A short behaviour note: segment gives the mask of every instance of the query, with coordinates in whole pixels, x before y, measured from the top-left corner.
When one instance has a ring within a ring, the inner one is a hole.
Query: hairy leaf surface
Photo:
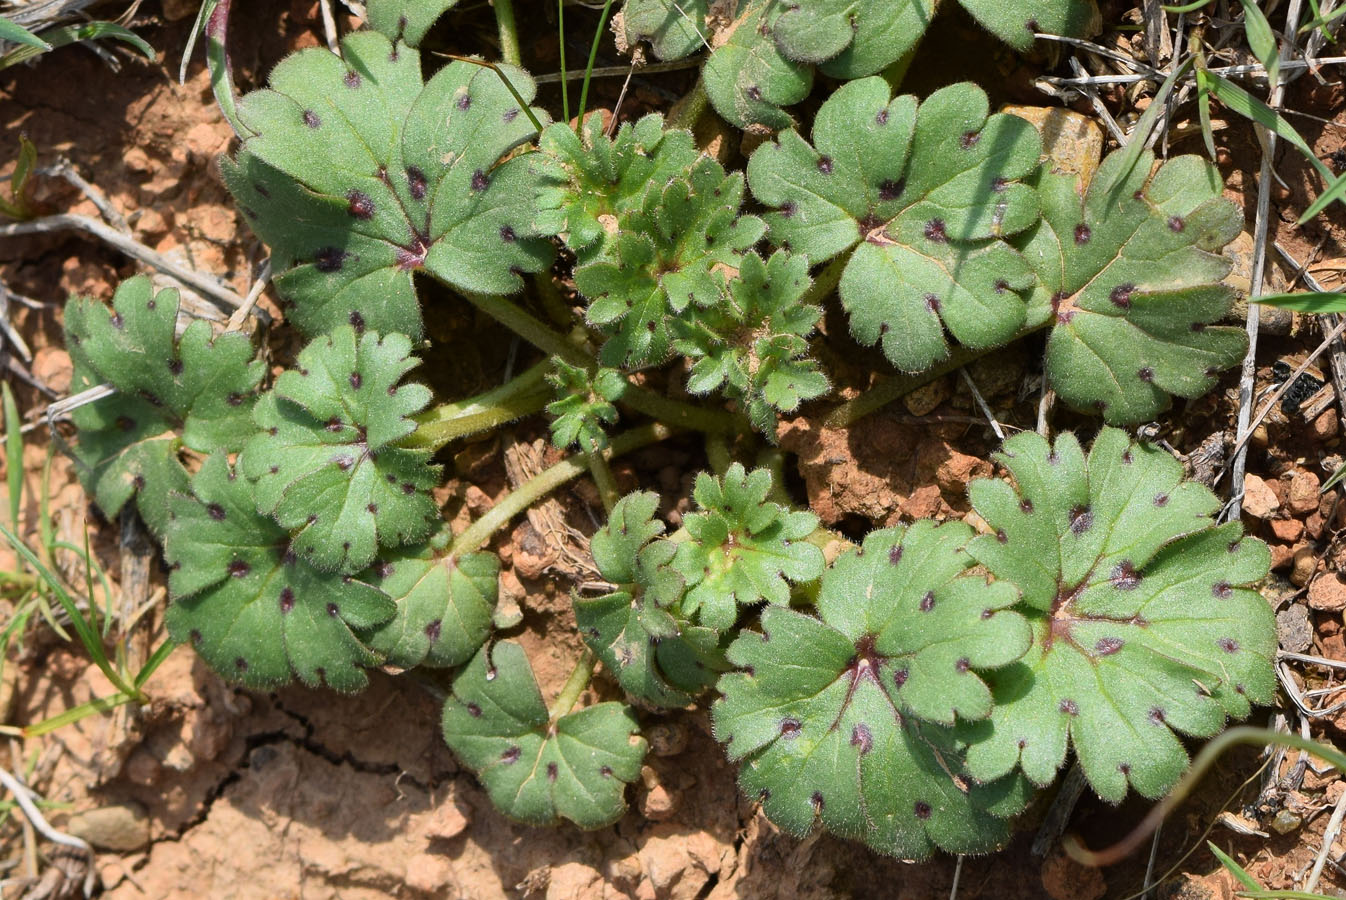
[[[291,549],[289,534],[257,511],[251,484],[231,470],[223,453],[210,456],[191,482],[192,496],[174,494],[170,499],[170,518],[165,537],[165,558],[170,568],[169,589],[173,602],[165,616],[170,635],[178,642],[190,642],[207,663],[225,678],[257,689],[271,689],[290,682],[295,676],[310,686],[328,685],[342,691],[356,691],[367,684],[366,668],[380,663],[380,657],[361,643],[354,630],[371,628],[391,618],[397,609],[385,592],[352,578],[321,572],[303,563]]]
[[[1059,395],[1074,407],[1097,411],[1112,425],[1146,422],[1168,407],[1171,395],[1193,398],[1212,390],[1218,373],[1236,364],[1246,352],[1247,338],[1242,328],[1213,325],[1227,314],[1234,300],[1234,288],[1222,283],[1232,264],[1218,252],[1238,234],[1243,221],[1236,205],[1222,196],[1222,180],[1214,167],[1194,155],[1171,159],[1151,175],[1153,156],[1147,152],[1126,173],[1122,153],[1111,154],[1103,163],[1081,199],[1074,177],[1043,175],[1039,186],[1044,219],[1017,242],[1040,279],[1032,302],[1055,316],[1046,356],[1047,375]]]
[[[984,852],[1007,840],[1009,830],[1002,817],[1016,813],[1027,800],[1026,782],[1014,776],[983,785],[966,776],[963,745],[951,730],[934,722],[987,715],[990,697],[980,671],[1009,664],[1027,650],[1031,635],[1022,615],[1004,610],[1016,601],[1013,588],[964,573],[974,562],[963,549],[972,530],[960,522],[938,526],[925,521],[871,533],[862,546],[840,557],[824,576],[817,608],[822,620],[773,605],[763,612],[761,634],[744,633],[729,647],[729,660],[744,671],[723,675],[718,686],[723,697],[713,708],[715,734],[741,764],[740,785],[749,796],[760,796],[767,815],[780,827],[802,837],[818,822],[834,834],[862,841],[882,853],[920,860],[938,848],[951,852]]]
[[[781,108],[800,102],[809,94],[813,83],[813,67],[793,63],[783,55],[771,36],[774,25],[781,16],[784,5],[776,0],[748,0],[740,6],[729,37],[708,59],[703,72],[705,89],[714,109],[729,123],[741,129],[762,128],[774,130],[791,127],[793,118]]]
[[[444,738],[457,757],[477,774],[496,807],[511,818],[532,825],[549,825],[565,819],[590,830],[614,823],[625,810],[624,789],[637,778],[647,746],[632,710],[621,703],[607,702],[566,714],[552,724],[524,650],[516,643],[505,642],[480,651],[454,681],[451,695],[445,704],[442,723]]]
[[[289,305],[286,318],[310,336],[344,324],[420,336],[422,325],[411,276],[422,268],[458,289],[499,294],[515,293],[522,285],[520,274],[543,271],[553,255],[534,225],[533,199],[540,183],[525,157],[499,162],[506,153],[535,135],[534,126],[495,71],[459,61],[445,67],[423,86],[419,53],[376,32],[355,32],[342,41],[344,59],[324,49],[306,49],[287,58],[272,71],[268,88],[250,93],[239,103],[239,117],[254,132],[235,159],[221,162],[225,180],[252,228],[271,247],[277,288]],[[501,67],[521,96],[532,99],[534,82],[518,68]]]
[[[385,658],[387,663],[404,668],[423,666],[440,668],[456,666],[468,661],[489,636],[498,599],[499,559],[492,553],[471,553],[455,558],[435,556],[428,547],[394,552],[387,554],[361,577],[390,596],[397,605],[397,615],[375,628],[359,633],[364,643]]]
[[[674,565],[685,577],[688,588],[681,611],[720,633],[734,627],[740,607],[764,601],[777,605],[789,605],[791,583],[811,582],[821,576],[825,565],[822,550],[805,539],[816,529],[819,520],[812,513],[793,511],[766,499],[772,490],[771,472],[763,468],[748,473],[740,463],[731,464],[722,480],[706,473],[699,473],[693,494],[700,511],[686,515],[684,523],[692,539],[678,545]]]
[[[1072,434],[1060,435],[1053,445],[1031,431],[1011,438],[997,458],[1015,478],[1015,488],[997,478],[974,481],[969,492],[975,509],[995,531],[972,541],[968,553],[998,577],[1022,590],[1021,608],[1032,624],[1035,644],[1023,659],[990,675],[996,707],[988,720],[967,727],[969,771],[978,778],[994,778],[1018,768],[1038,785],[1051,782],[1072,745],[1091,785],[1106,801],[1120,802],[1130,785],[1149,798],[1161,796],[1181,776],[1188,759],[1178,735],[1208,737],[1220,731],[1227,717],[1243,718],[1253,703],[1269,703],[1276,689],[1271,663],[1277,644],[1271,607],[1252,587],[1268,573],[1269,553],[1262,541],[1244,537],[1238,523],[1215,527],[1212,518],[1220,503],[1203,484],[1182,481],[1182,466],[1162,449],[1131,441],[1125,432],[1105,427],[1087,457]]]
[[[800,302],[810,284],[807,258],[778,250],[765,264],[755,252],[744,255],[738,277],[730,283],[730,297],[723,303],[675,320],[675,350],[694,361],[687,381],[688,391],[699,395],[718,390],[741,404],[755,428],[774,441],[779,413],[795,413],[802,402],[825,395],[831,386],[815,360],[809,358],[808,338],[813,332],[822,313],[818,307]]]
[[[81,483],[106,515],[113,518],[133,495],[142,518],[156,535],[162,535],[166,523],[169,492],[187,490],[188,478],[177,457],[179,442],[196,451],[236,450],[253,430],[250,419],[255,392],[265,370],[246,335],[237,332],[215,336],[208,321],[193,321],[180,337],[175,337],[179,306],[179,292],[169,289],[156,292],[148,276],[137,276],[122,283],[115,292],[112,309],[93,299],[73,298],[65,307],[65,341],[75,367],[72,394],[107,382],[117,394],[77,408],[71,415],[80,435],[75,452]]]
[[[1038,221],[1036,192],[1021,181],[1037,167],[1041,146],[1036,132],[1027,121],[1005,114],[988,115],[988,98],[975,84],[957,84],[932,93],[920,106],[912,95],[892,98],[887,82],[877,77],[850,82],[831,95],[814,121],[812,145],[793,129],[757,149],[747,170],[754,196],[777,211],[767,214],[772,242],[808,257],[813,264],[850,252],[838,289],[855,338],[864,345],[879,344],[890,361],[903,371],[920,371],[949,355],[945,331],[961,344],[978,350],[1009,341],[1027,319],[1026,304],[1018,292],[1028,291],[1035,280],[1027,262],[1001,238],[1021,232]]]
[[[617,422],[618,412],[613,403],[627,387],[625,379],[613,369],[600,369],[592,375],[586,370],[555,358],[552,363],[556,370],[547,379],[556,390],[557,399],[546,406],[547,413],[554,417],[550,426],[553,444],[559,448],[578,446],[581,451],[590,452],[605,448],[608,443],[606,428]]]
[[[393,40],[405,42],[408,46],[417,47],[431,27],[445,11],[457,5],[460,0],[368,0],[367,6],[369,26]]]
[[[397,385],[405,373],[417,364],[405,334],[380,335],[343,326],[301,350],[294,368],[281,374],[272,391],[258,402],[254,415],[261,432],[248,442],[243,455],[243,472],[256,483],[258,508],[295,533],[294,550],[316,567],[352,574],[370,565],[380,546],[392,547],[424,538],[441,518],[428,490],[438,483],[439,467],[428,464],[432,453],[393,446],[416,428],[410,417],[430,401],[430,391],[421,384]]]
[[[623,8],[622,29],[627,44],[633,46],[642,41],[649,43],[654,54],[660,60],[670,61],[683,58],[709,46],[710,35],[706,20],[710,7],[710,0],[627,0]]]

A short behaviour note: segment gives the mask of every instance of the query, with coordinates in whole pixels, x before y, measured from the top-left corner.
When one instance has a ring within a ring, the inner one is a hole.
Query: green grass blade
[[[5,446],[10,514],[10,526],[17,534],[20,529],[20,520],[23,484],[23,441],[20,416],[10,385],[7,381],[2,385],[3,399],[3,413],[5,428]]]
[[[1321,28],[1325,37],[1332,39],[1330,34],[1325,27],[1346,14],[1346,5],[1336,9],[1325,15],[1319,14],[1312,20],[1299,28],[1299,33],[1304,33],[1315,28]]]
[[[563,119],[567,124],[570,120],[566,53],[564,15],[565,0],[557,0],[558,14],[558,35],[560,62],[561,87],[563,111]]]
[[[1269,23],[1259,6],[1257,0],[1240,0],[1244,10],[1245,17],[1244,28],[1250,49],[1266,69],[1269,84],[1274,88],[1278,82],[1280,61],[1277,41]]]
[[[578,109],[577,130],[582,130],[586,108],[591,76],[596,60],[602,37],[606,29],[609,15],[613,0],[606,0],[605,4],[601,13],[598,27],[594,36],[582,86]]]
[[[204,0],[200,7],[184,48],[179,71],[179,84],[185,84],[189,64],[197,41],[204,29],[219,0]]]
[[[1238,892],[1234,895],[1239,898],[1249,898],[1249,900],[1332,900],[1326,895],[1294,890],[1258,890],[1254,891]]]
[[[1208,849],[1230,872],[1241,885],[1250,890],[1260,890],[1261,886],[1237,863],[1212,842],[1207,841]]]
[[[46,40],[52,49],[72,44],[109,38],[120,40],[132,46],[153,62],[158,56],[150,45],[129,29],[111,22],[96,21],[52,28],[41,32],[40,37]],[[35,57],[45,51],[23,45],[0,58],[0,70]]]
[[[1318,215],[1330,205],[1346,196],[1346,175],[1332,178],[1325,189],[1319,196],[1305,211],[1298,220],[1297,224],[1303,224]]]
[[[1305,313],[1319,314],[1334,313],[1346,313],[1346,293],[1328,292],[1299,292],[1264,295],[1256,298],[1254,302]]]
[[[1149,136],[1175,85],[1194,64],[1194,58],[1189,58],[1171,72],[1162,83],[1150,105],[1141,116],[1130,135],[1126,146],[1122,153],[1121,162],[1116,183],[1120,189],[1142,154]]]
[[[1228,109],[1265,127],[1293,146],[1329,181],[1333,178],[1333,173],[1314,153],[1312,149],[1289,122],[1276,111],[1250,94],[1240,86],[1210,71],[1198,71],[1198,78],[1206,81],[1207,89]]]
[[[1171,6],[1165,5],[1160,7],[1166,12],[1181,14],[1195,11],[1209,4],[1213,0],[1194,0],[1196,1],[1184,5],[1176,6]]]
[[[52,45],[24,27],[5,17],[0,17],[0,40],[15,43],[34,48],[41,52],[52,50]]]

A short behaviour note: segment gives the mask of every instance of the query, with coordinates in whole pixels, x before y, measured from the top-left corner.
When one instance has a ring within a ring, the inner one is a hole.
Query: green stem
[[[601,453],[594,451],[585,454],[591,475],[597,487],[606,512],[610,514],[620,498],[620,493],[615,478],[607,461]]]
[[[667,120],[667,129],[694,130],[710,104],[702,76],[698,78],[691,91],[675,104]]]
[[[550,327],[509,298],[504,296],[460,291],[463,296],[479,309],[549,356],[558,356],[570,364],[590,368],[593,364],[593,358],[564,335]]]
[[[493,534],[520,513],[555,489],[589,471],[584,454],[578,454],[567,458],[535,476],[499,502],[465,530],[453,542],[449,556],[456,557],[479,549],[489,541]],[[602,454],[606,461],[668,438],[675,430],[658,423],[653,423],[630,430],[616,437]]]
[[[705,449],[707,460],[712,472],[718,476],[723,477],[733,461],[730,451],[726,434],[722,432],[707,433],[705,440]]]
[[[578,111],[578,128],[583,129],[584,116],[587,108],[587,100],[591,76],[596,60],[602,37],[606,27],[613,0],[606,0],[600,18],[599,24],[594,36],[582,86]]]
[[[493,0],[495,14],[497,21],[503,62],[515,66],[522,66],[522,60],[517,28],[512,0]]]
[[[237,92],[232,78],[231,63],[227,48],[227,37],[231,0],[219,0],[205,23],[207,65],[214,95],[225,118],[239,139],[243,140],[253,136],[253,131],[243,124],[237,112]]]
[[[827,427],[842,428],[849,426],[890,403],[1000,348],[996,347],[974,350],[961,346],[954,349],[945,360],[920,373],[908,375],[899,375],[886,378],[853,399],[836,407],[824,422]],[[1044,323],[1026,326],[1004,343],[1011,343],[1045,327],[1048,323]]]
[[[567,68],[564,17],[564,10],[565,0],[557,0],[558,14],[558,32],[560,63],[561,85],[563,112],[563,120],[568,124],[570,120]]]
[[[574,313],[566,302],[557,288],[549,270],[534,274],[533,279],[534,288],[547,316],[556,327],[563,328],[571,327],[575,319]]]
[[[455,439],[486,431],[506,423],[542,411],[553,395],[544,379],[553,369],[548,358],[502,385],[469,399],[438,405],[412,418],[418,425],[413,433],[400,442],[400,446],[417,449],[438,450]]]
[[[800,298],[800,305],[819,305],[836,290],[842,275],[851,257],[851,253],[847,252],[830,261]]]
[[[1333,747],[1293,734],[1246,726],[1241,726],[1229,730],[1207,744],[1195,758],[1186,774],[1166,797],[1152,808],[1145,818],[1122,840],[1100,851],[1089,851],[1074,834],[1062,839],[1062,846],[1072,858],[1086,866],[1097,867],[1113,865],[1140,848],[1159,825],[1188,795],[1220,756],[1233,745],[1244,744],[1261,747],[1273,744],[1304,751],[1335,766],[1340,771],[1346,771],[1346,755]]]
[[[645,387],[630,385],[623,392],[617,401],[660,422],[679,428],[707,433],[734,433],[751,431],[751,426],[746,417],[723,410],[707,409],[665,397]]]
[[[592,651],[585,647],[568,678],[549,711],[549,721],[553,724],[571,711],[590,682],[597,659]]]

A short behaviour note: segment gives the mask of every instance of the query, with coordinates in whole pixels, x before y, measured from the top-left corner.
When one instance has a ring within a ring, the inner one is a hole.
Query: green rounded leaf
[[[818,64],[823,73],[835,78],[849,80],[875,74],[891,65],[916,46],[934,15],[935,0],[815,0],[807,4],[790,4],[776,21],[773,36],[782,53],[792,61]]]
[[[984,27],[1017,50],[1026,51],[1033,47],[1036,32],[1078,37],[1087,37],[1096,32],[1100,22],[1100,13],[1094,0],[959,0],[960,4]]]
[[[74,298],[65,306],[65,341],[74,362],[73,394],[106,382],[118,393],[78,408],[71,414],[80,436],[74,452],[82,484],[105,514],[112,518],[133,495],[142,518],[154,533],[161,536],[167,520],[169,492],[187,490],[187,476],[176,455],[180,443],[199,452],[239,449],[252,428],[250,420],[255,391],[265,371],[246,335],[237,332],[215,335],[208,321],[193,321],[178,338],[179,293],[171,288],[156,292],[148,276],[136,276],[119,285],[111,309],[94,299]]]
[[[706,22],[710,6],[709,0],[627,0],[622,9],[622,28],[627,45],[632,46],[643,41],[649,43],[654,54],[658,59],[668,61],[684,58],[708,46],[710,32]]]
[[[365,669],[382,660],[359,640],[355,630],[372,628],[394,616],[395,606],[384,592],[352,578],[321,572],[308,566],[292,551],[288,533],[257,512],[251,484],[231,470],[223,453],[210,456],[191,482],[192,496],[174,494],[170,499],[170,518],[164,542],[165,558],[170,568],[169,591],[173,599],[165,620],[171,636],[177,642],[190,642],[211,667],[227,679],[260,689],[276,688],[297,677],[310,686],[325,684],[342,691],[356,691],[367,684]]]
[[[549,825],[567,819],[584,828],[598,828],[615,822],[625,810],[624,789],[637,778],[647,746],[633,712],[622,703],[606,702],[563,715],[552,724],[524,650],[518,644],[507,642],[481,650],[456,678],[443,712],[442,727],[447,744],[465,766],[475,771],[497,809],[511,818],[531,825]]]
[[[412,275],[423,268],[459,290],[511,294],[522,286],[521,274],[543,271],[552,259],[551,246],[535,228],[533,199],[541,183],[526,156],[500,162],[506,153],[534,136],[534,127],[497,72],[464,62],[451,63],[422,85],[420,53],[375,32],[356,32],[342,40],[343,58],[318,47],[291,55],[272,71],[269,88],[248,94],[239,104],[239,118],[253,132],[235,159],[221,162],[226,182],[252,228],[271,247],[278,291],[287,304],[287,319],[309,336],[346,324],[419,336],[422,328]],[[535,95],[533,80],[516,68],[501,66],[502,73],[526,100]]]
[[[821,576],[825,565],[822,550],[805,539],[817,528],[818,518],[811,513],[792,511],[767,499],[772,489],[771,472],[763,468],[748,473],[740,463],[730,465],[722,480],[705,473],[698,474],[693,496],[700,510],[685,517],[684,524],[691,538],[678,545],[673,564],[686,580],[688,590],[681,606],[684,614],[717,631],[729,631],[738,619],[739,607],[765,601],[779,606],[790,603],[790,585],[812,581]]]
[[[1014,590],[965,573],[974,562],[963,549],[972,530],[960,522],[938,526],[925,521],[872,533],[861,547],[845,554],[824,574],[818,607],[821,620],[773,605],[763,613],[761,634],[744,633],[729,647],[729,660],[744,671],[723,675],[718,686],[724,697],[713,708],[715,734],[741,766],[740,783],[747,795],[761,797],[766,814],[780,827],[802,837],[818,822],[834,834],[862,841],[882,853],[920,860],[937,848],[952,852],[986,852],[1009,838],[1005,817],[1019,811],[1028,798],[1026,782],[1014,776],[982,785],[967,775],[963,760],[964,745],[949,728],[922,719],[954,721],[954,716],[985,716],[990,695],[979,671],[1011,663],[1027,649],[1030,637],[1024,617],[1004,609],[1015,602]]]
[[[373,629],[360,632],[361,640],[390,664],[404,668],[419,666],[442,668],[465,664],[489,636],[498,599],[499,560],[493,553],[470,553],[457,558],[435,556],[428,547],[416,550],[388,553],[361,577],[390,596],[397,605],[397,615]]]
[[[460,0],[368,0],[367,8],[369,26],[394,41],[402,41],[412,47],[417,47],[438,18],[447,10],[457,5]]]
[[[1211,518],[1220,503],[1203,484],[1182,481],[1182,466],[1163,450],[1133,441],[1122,431],[1108,428],[1101,432],[1086,458],[1074,436],[1060,435],[1053,445],[1031,431],[1011,438],[997,458],[1015,478],[1015,488],[999,480],[979,480],[970,486],[972,505],[995,532],[973,539],[967,551],[995,576],[1022,590],[1021,608],[1034,629],[1033,647],[1023,659],[989,676],[996,705],[988,720],[967,726],[969,772],[980,778],[994,778],[1018,768],[1038,785],[1051,782],[1072,745],[1092,788],[1107,801],[1119,803],[1131,786],[1147,797],[1159,797],[1178,780],[1188,759],[1178,735],[1209,737],[1221,730],[1227,717],[1244,718],[1253,704],[1273,699],[1276,635],[1271,607],[1252,586],[1268,574],[1270,553],[1261,541],[1244,537],[1238,523],[1217,527]]]
[[[1222,196],[1222,180],[1214,167],[1194,155],[1171,159],[1152,173],[1153,156],[1147,152],[1127,172],[1123,153],[1112,154],[1103,163],[1081,199],[1074,177],[1043,175],[1039,186],[1044,219],[1016,242],[1039,276],[1032,304],[1054,320],[1045,358],[1048,378],[1060,396],[1075,408],[1100,412],[1110,425],[1147,422],[1168,407],[1171,395],[1193,398],[1211,391],[1218,373],[1242,360],[1248,341],[1242,328],[1213,325],[1226,316],[1234,300],[1234,289],[1223,282],[1232,264],[1218,252],[1237,235],[1243,222],[1237,206]]]
[[[807,256],[814,265],[850,251],[838,288],[855,338],[864,345],[879,344],[890,361],[903,371],[921,371],[949,355],[946,333],[974,350],[996,346],[1011,339],[1027,321],[1027,307],[1018,293],[1030,289],[1035,279],[1027,262],[1002,239],[1036,223],[1039,207],[1034,189],[1021,181],[1036,169],[1042,144],[1028,122],[1007,114],[988,115],[988,98],[980,88],[964,82],[937,91],[920,104],[911,96],[892,97],[887,81],[877,77],[850,82],[832,94],[816,114],[812,145],[793,130],[760,147],[750,159],[748,174],[755,197],[776,210],[766,216],[772,242]]]
[[[784,7],[776,0],[750,0],[740,7],[738,17],[729,27],[729,37],[709,58],[703,71],[703,79],[707,95],[716,112],[731,124],[741,129],[760,128],[775,130],[790,127],[794,120],[781,108],[800,102],[809,94],[813,83],[812,67],[792,62],[783,55],[772,36],[772,30]]]
[[[255,482],[258,508],[295,533],[294,549],[301,557],[319,568],[351,574],[370,565],[380,546],[393,547],[424,538],[441,517],[428,491],[439,482],[439,467],[428,464],[432,453],[393,446],[416,428],[410,417],[429,403],[430,391],[420,384],[397,385],[404,374],[417,364],[406,335],[363,333],[345,325],[301,350],[294,368],[281,374],[272,391],[258,402],[254,415],[261,432],[248,442],[242,458],[242,471]]]

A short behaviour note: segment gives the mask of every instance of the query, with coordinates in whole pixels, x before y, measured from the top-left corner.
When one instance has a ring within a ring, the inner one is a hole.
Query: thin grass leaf
[[[1198,82],[1205,81],[1207,89],[1229,109],[1239,115],[1249,119],[1273,132],[1300,151],[1303,156],[1330,182],[1333,178],[1333,174],[1326,164],[1319,160],[1309,145],[1283,116],[1236,84],[1208,70],[1198,70]]]
[[[0,17],[0,40],[19,44],[34,48],[40,51],[44,52],[52,49],[52,45],[19,24],[5,17]]]
[[[1250,890],[1260,890],[1261,886],[1237,863],[1212,842],[1207,841],[1207,845],[1210,851],[1230,872],[1239,883]]]
[[[1254,302],[1305,313],[1318,314],[1346,313],[1346,293],[1330,292],[1301,292],[1265,295],[1256,298]]]
[[[1205,146],[1210,159],[1215,161],[1216,155],[1210,111],[1210,92],[1204,80],[1198,77],[1197,84],[1197,100],[1199,120]]]
[[[1333,488],[1346,479],[1346,465],[1341,465],[1337,469],[1321,487],[1320,493],[1325,493]]]
[[[1250,49],[1266,69],[1269,84],[1274,88],[1278,84],[1280,59],[1276,37],[1268,21],[1259,6],[1257,0],[1240,0],[1245,14],[1244,28]]]
[[[1182,14],[1195,11],[1209,4],[1213,0],[1194,0],[1196,1],[1184,5],[1176,6],[1171,6],[1167,5],[1161,6],[1162,10],[1168,13],[1173,13]]]
[[[1338,8],[1325,15],[1320,14],[1317,8],[1318,4],[1314,3],[1316,17],[1298,29],[1301,34],[1316,28],[1322,29],[1324,36],[1330,40],[1331,36],[1325,27],[1346,14],[1346,6]]]
[[[1171,72],[1161,85],[1150,105],[1142,115],[1128,137],[1127,145],[1121,152],[1118,180],[1115,185],[1119,188],[1127,182],[1127,177],[1144,151],[1148,138],[1156,123],[1174,86],[1194,64],[1195,58],[1189,58]]]
[[[1330,179],[1328,186],[1306,210],[1296,223],[1301,225],[1318,215],[1332,203],[1346,197],[1346,175]]]
[[[157,58],[156,52],[148,43],[129,29],[111,22],[97,21],[57,27],[45,30],[39,35],[49,43],[49,50],[72,44],[109,38],[116,39],[131,45],[152,62]],[[21,46],[0,57],[0,69],[4,69],[40,55],[44,50],[29,46]]]
[[[220,0],[204,0],[199,9],[183,51],[179,72],[179,84],[185,84],[189,64],[192,57],[197,40],[203,32],[209,19]]]
[[[1248,898],[1248,900],[1332,900],[1326,895],[1295,890],[1258,890],[1254,891],[1238,892],[1234,895],[1239,898]]]
[[[23,483],[23,467],[22,463],[23,443],[21,424],[16,402],[9,384],[6,380],[0,388],[3,392],[3,412],[5,427],[5,446],[10,514],[10,526],[17,533],[20,528],[20,517]]]

